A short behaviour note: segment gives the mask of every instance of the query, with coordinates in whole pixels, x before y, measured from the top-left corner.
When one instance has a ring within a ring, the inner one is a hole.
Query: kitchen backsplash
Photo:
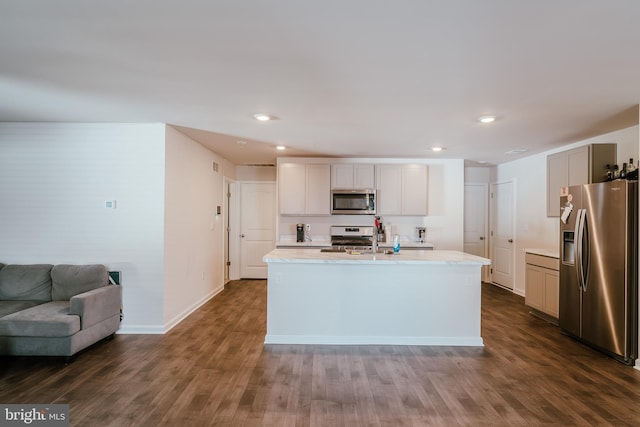
[[[318,217],[309,216],[301,217],[279,217],[279,240],[295,240],[296,232],[296,224],[301,223],[310,224],[311,228],[310,235],[312,239],[323,240],[330,240],[330,227],[333,225],[342,225],[373,226],[374,217],[362,215],[333,215]],[[426,240],[433,243],[438,233],[437,227],[434,227],[433,233],[427,222],[428,217],[414,216],[380,216],[384,226],[389,226],[392,234],[397,234],[401,236],[402,240],[417,240],[416,227],[427,227],[427,235]]]

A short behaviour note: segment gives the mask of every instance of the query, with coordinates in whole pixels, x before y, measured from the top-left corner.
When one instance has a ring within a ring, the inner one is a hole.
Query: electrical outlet
[[[309,232],[310,232],[311,228],[310,224],[306,224],[306,231]]]

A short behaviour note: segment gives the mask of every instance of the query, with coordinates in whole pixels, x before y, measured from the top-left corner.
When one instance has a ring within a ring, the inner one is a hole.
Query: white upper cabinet
[[[331,167],[331,189],[369,189],[374,188],[375,184],[374,175],[374,166],[371,164],[333,164]]]
[[[326,164],[283,163],[279,165],[278,174],[279,202],[280,214],[285,215],[330,215],[330,166]]]
[[[420,164],[382,164],[376,166],[376,187],[377,213],[380,215],[427,215],[427,197],[428,169],[426,165]]]
[[[402,215],[427,215],[427,187],[428,173],[426,165],[402,165]]]
[[[376,201],[377,207],[376,212],[380,215],[400,215],[402,210],[402,178],[401,165],[376,165]]]
[[[280,214],[305,214],[306,206],[306,164],[287,163],[279,166],[278,174]]]
[[[306,214],[311,215],[330,215],[330,165],[326,164],[308,164],[306,174]]]
[[[547,217],[560,217],[560,191],[561,187],[601,182],[604,180],[605,168],[607,164],[612,165],[616,164],[617,146],[614,142],[604,144],[591,144],[552,154],[547,156]]]

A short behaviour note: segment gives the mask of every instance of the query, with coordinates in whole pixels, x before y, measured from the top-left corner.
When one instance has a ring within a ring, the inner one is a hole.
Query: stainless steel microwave
[[[369,215],[375,215],[376,211],[375,190],[371,189],[361,189],[357,190],[331,190],[331,214],[356,215],[360,214]]]

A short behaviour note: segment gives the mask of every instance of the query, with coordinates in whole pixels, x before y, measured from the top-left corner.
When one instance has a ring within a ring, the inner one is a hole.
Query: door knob
[[[483,240],[484,240],[484,237],[482,236],[478,239]]]
[[[508,239],[509,244],[510,243],[513,243],[513,239]]]
[[[245,234],[241,234],[240,237],[243,238],[245,237]]]

